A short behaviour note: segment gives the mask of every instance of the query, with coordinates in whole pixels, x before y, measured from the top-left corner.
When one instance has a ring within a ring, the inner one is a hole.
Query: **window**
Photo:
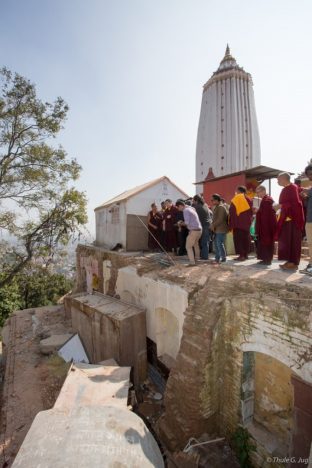
[[[116,206],[111,209],[111,220],[112,224],[119,224],[120,219],[119,216],[119,206]]]

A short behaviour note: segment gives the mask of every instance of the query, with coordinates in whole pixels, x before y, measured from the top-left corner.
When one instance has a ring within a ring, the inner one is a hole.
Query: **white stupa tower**
[[[196,182],[202,181],[207,177],[210,167],[215,177],[229,174],[260,165],[260,143],[253,91],[253,85],[251,75],[240,68],[230,52],[229,46],[227,46],[225,54],[218,69],[203,87],[203,92],[197,140],[196,155]]]

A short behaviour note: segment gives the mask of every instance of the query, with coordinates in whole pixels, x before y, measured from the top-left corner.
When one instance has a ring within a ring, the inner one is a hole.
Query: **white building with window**
[[[124,192],[112,199],[95,208],[96,226],[96,245],[112,248],[119,242],[127,251],[147,249],[148,233],[146,228],[148,212],[151,210],[151,204],[155,202],[160,210],[162,200],[170,199],[175,203],[178,198],[184,199],[189,198],[187,194],[173,183],[168,177],[164,176]]]

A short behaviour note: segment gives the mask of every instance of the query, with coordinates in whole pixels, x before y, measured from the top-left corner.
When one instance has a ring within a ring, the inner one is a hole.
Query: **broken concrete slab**
[[[141,418],[129,410],[111,406],[79,407],[68,413],[56,409],[40,412],[36,417],[21,447],[13,464],[13,468],[40,468],[44,467],[65,468],[90,467],[94,468],[123,467],[158,468],[164,468],[164,462],[158,445]]]
[[[74,408],[82,406],[95,406],[110,405],[125,408],[127,407],[130,373],[131,367],[110,366],[106,367],[99,365],[93,365],[80,363],[71,366],[65,381],[53,408],[67,412],[71,412]]]
[[[60,349],[73,335],[71,334],[54,334],[49,337],[41,340],[40,343],[40,350],[42,354],[46,354],[47,355],[52,353]]]

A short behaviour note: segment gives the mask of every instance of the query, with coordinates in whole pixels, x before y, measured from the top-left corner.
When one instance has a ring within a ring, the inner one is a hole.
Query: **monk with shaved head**
[[[300,262],[301,252],[301,246],[302,234],[304,226],[304,217],[302,201],[299,197],[298,187],[290,181],[290,174],[285,172],[280,174],[279,173],[277,180],[279,185],[283,187],[280,195],[279,202],[281,210],[277,226],[278,250],[278,259],[286,261],[283,265],[279,266],[284,270],[297,270]]]
[[[260,261],[259,263],[263,265],[271,265],[274,251],[274,242],[277,222],[276,215],[273,205],[273,199],[266,192],[266,188],[262,185],[260,185],[255,189],[257,196],[262,200],[256,214],[257,249],[257,257]]]

